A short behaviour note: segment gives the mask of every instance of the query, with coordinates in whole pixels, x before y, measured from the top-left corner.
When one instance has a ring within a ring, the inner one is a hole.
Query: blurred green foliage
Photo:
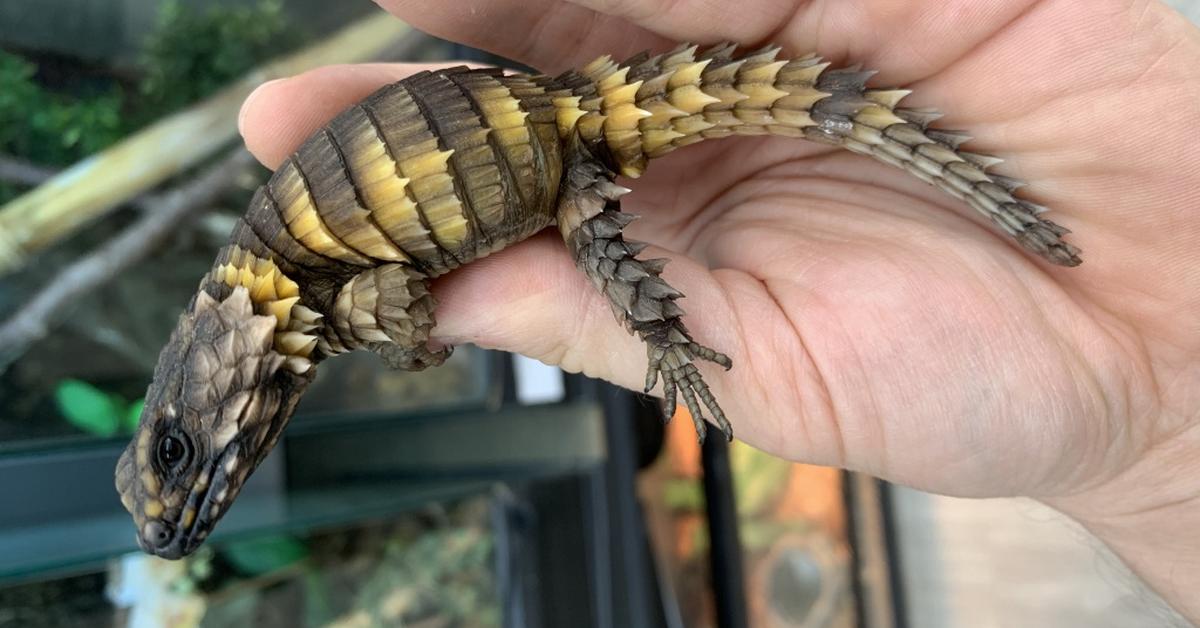
[[[114,85],[103,91],[79,97],[70,97],[53,93],[39,86],[34,80],[36,66],[16,56],[0,51],[0,151],[42,165],[65,166],[114,142],[126,132],[121,117],[122,96],[118,87]]]
[[[17,157],[37,165],[56,168],[68,166],[111,145],[133,131],[209,95],[266,60],[301,43],[284,16],[280,0],[190,8],[175,0],[165,0],[160,6],[158,23],[141,51],[139,77],[131,85],[112,78],[80,82],[70,93],[52,90],[40,83],[36,64],[16,55],[0,50],[0,154]],[[65,420],[84,432],[103,438],[134,431],[143,406],[81,381],[67,379],[55,384],[54,399]],[[0,181],[0,205],[25,191],[20,185]]]
[[[212,6],[202,12],[188,9],[177,0],[168,0],[161,6],[157,28],[148,40],[141,58],[145,73],[139,88],[145,115],[153,118],[186,105],[212,93],[264,60],[300,42],[288,25],[279,0],[264,0],[252,5]]]
[[[255,576],[273,572],[307,558],[309,553],[306,545],[293,537],[285,535],[270,535],[261,537],[225,542],[221,553],[238,571],[247,576]]]
[[[263,0],[257,3],[231,6],[211,6],[201,11],[185,7],[177,0],[166,0],[161,6],[159,19],[140,56],[141,71],[134,98],[114,79],[85,93],[62,94],[50,90],[38,83],[36,66],[20,57],[0,50],[0,153],[15,156],[42,166],[65,167],[110,145],[128,133],[212,93],[265,60],[300,43],[283,14],[280,0]],[[16,186],[0,182],[0,204],[11,199],[20,191]]]
[[[759,451],[742,443],[730,448],[731,465],[734,481],[734,490],[737,497],[737,510],[740,517],[749,518],[764,514],[771,507],[782,497],[787,487],[792,466],[790,462]]]
[[[84,381],[72,379],[66,379],[59,382],[55,389],[55,399],[60,411],[67,421],[85,433],[103,438],[132,433],[137,427],[145,400],[140,399],[131,403],[119,395],[108,393]]]

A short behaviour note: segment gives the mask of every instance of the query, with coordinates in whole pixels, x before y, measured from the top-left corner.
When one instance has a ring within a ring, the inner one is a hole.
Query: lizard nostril
[[[170,542],[173,535],[171,527],[159,521],[152,521],[145,524],[142,535],[145,542],[150,546],[154,548],[161,548],[165,546]]]

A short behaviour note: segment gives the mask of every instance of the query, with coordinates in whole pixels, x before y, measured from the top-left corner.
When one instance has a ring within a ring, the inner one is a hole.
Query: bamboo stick
[[[139,219],[114,238],[90,253],[81,257],[65,268],[6,321],[0,324],[0,374],[33,344],[45,337],[85,294],[102,286],[153,251],[168,235],[176,231],[181,224],[210,207],[214,200],[227,189],[237,176],[255,163],[253,159],[244,149],[236,149],[196,178],[160,196],[146,197],[142,202],[147,209]]]
[[[0,208],[0,275],[19,268],[33,253],[53,243],[133,197],[213,154],[237,137],[236,119],[242,102],[257,85],[274,78],[290,76],[321,65],[374,59],[395,46],[397,40],[416,31],[389,15],[384,14],[358,21],[313,46],[264,64],[202,102],[163,119],[111,147],[68,168],[36,188]]]

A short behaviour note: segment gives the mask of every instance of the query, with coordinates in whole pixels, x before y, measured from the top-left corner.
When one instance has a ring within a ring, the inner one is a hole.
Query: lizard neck
[[[301,303],[300,286],[270,259],[259,257],[235,245],[225,248],[202,283],[201,290],[207,289],[215,297],[221,298],[238,286],[246,287],[255,313],[275,318],[274,350],[287,358],[284,366],[299,374],[307,372],[313,365],[315,358],[314,353],[324,322],[321,314]]]

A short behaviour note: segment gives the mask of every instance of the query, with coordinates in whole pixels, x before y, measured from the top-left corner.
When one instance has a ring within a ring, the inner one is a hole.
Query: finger
[[[862,63],[885,74],[889,81],[906,83],[924,78],[947,66],[1026,11],[1035,0],[1010,0],[982,3],[972,0],[926,2],[874,3],[849,1],[830,2],[819,0],[750,0],[744,3],[707,0],[568,0],[574,4],[624,20],[672,40],[706,42],[729,40],[750,46],[773,44],[784,46],[789,54],[802,54],[814,49],[834,61]]]
[[[580,67],[600,55],[610,54],[618,60],[648,49],[665,51],[675,43],[619,18],[600,14],[588,8],[559,0],[460,0],[453,2],[430,2],[426,0],[376,0],[378,4],[401,19],[428,33],[492,52],[529,65],[550,74]]]
[[[985,3],[968,0],[893,3],[833,2],[818,0],[750,0],[735,3],[710,0],[464,0],[452,3],[430,3],[417,0],[376,0],[384,8],[421,29],[446,38],[489,50],[549,72],[577,67],[604,53],[620,59],[644,50],[665,50],[678,41],[710,42],[731,40],[750,47],[772,43],[784,46],[793,55],[815,50],[834,60],[859,62],[882,71],[890,83],[909,83],[935,74],[982,44],[990,35],[1017,21],[1036,4],[1036,0],[1003,0]]]
[[[438,302],[436,327],[433,332],[434,340],[448,344],[472,343],[483,347],[516,352],[568,370],[606,379],[632,389],[639,387],[645,375],[646,352],[637,339],[627,333],[614,318],[601,296],[574,266],[562,241],[552,233],[544,233],[520,244],[463,267],[438,280],[433,290]]]
[[[361,64],[326,66],[292,77],[268,82],[258,87],[246,100],[239,115],[238,125],[247,147],[266,167],[274,169],[310,135],[347,107],[361,100],[382,86],[423,70],[441,67],[421,64]]]
[[[707,0],[567,0],[572,4],[587,8],[604,15],[625,20],[672,40],[708,43],[727,40],[749,45],[774,39],[809,2],[794,0],[752,0],[748,3]],[[754,5],[749,11],[746,4]]]
[[[606,380],[632,390],[641,391],[648,365],[645,345],[618,323],[604,298],[575,267],[560,237],[547,232],[456,270],[434,282],[433,292],[438,302],[433,340],[450,344],[465,343],[519,353],[566,370]],[[765,392],[770,378],[763,377],[762,365],[755,367],[752,356],[763,349],[754,343],[767,343],[782,356],[802,350],[781,334],[760,334],[748,340],[738,318],[751,310],[762,325],[771,329],[786,328],[786,319],[772,320],[768,305],[750,293],[739,293],[735,282],[725,282],[693,260],[653,247],[644,256],[671,258],[662,277],[687,296],[678,302],[686,312],[683,319],[697,342],[729,355],[734,367],[730,370],[702,361],[696,363],[711,391],[731,421],[737,437],[770,452],[827,464],[840,463],[831,432],[815,434],[771,423],[779,417],[774,404],[786,405],[789,424],[799,416],[805,419],[822,413],[813,407],[822,396],[793,397],[784,392]],[[796,376],[796,388],[808,390],[816,387],[806,379],[815,369]],[[661,395],[661,382],[655,393]]]

